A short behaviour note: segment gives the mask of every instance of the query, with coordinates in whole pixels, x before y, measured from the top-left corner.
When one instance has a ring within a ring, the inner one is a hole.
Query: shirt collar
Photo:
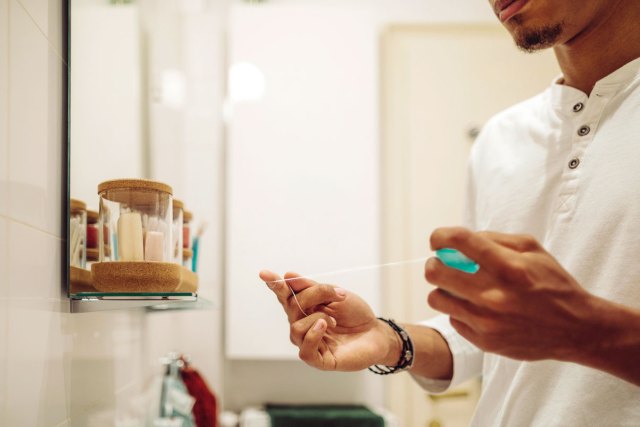
[[[594,87],[594,91],[607,87],[616,87],[628,84],[640,77],[640,57],[626,64],[612,73],[598,81]]]
[[[595,85],[592,93],[597,94],[604,92],[609,93],[616,92],[626,86],[640,77],[640,58],[636,58],[615,71],[599,80]],[[551,100],[554,107],[559,108],[565,108],[579,102],[586,102],[588,96],[583,92],[575,88],[561,84],[564,76],[560,75],[553,80],[551,87]]]

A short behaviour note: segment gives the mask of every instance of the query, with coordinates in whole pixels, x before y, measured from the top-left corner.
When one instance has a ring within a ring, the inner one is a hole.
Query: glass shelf
[[[102,311],[138,308],[144,308],[148,311],[186,310],[203,309],[213,308],[213,304],[209,301],[200,297],[194,293],[111,293],[83,292],[70,295],[71,307],[71,313],[82,313]]]

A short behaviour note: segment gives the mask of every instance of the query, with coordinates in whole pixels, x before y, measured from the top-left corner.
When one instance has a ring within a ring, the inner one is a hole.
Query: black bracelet
[[[396,324],[394,320],[391,319],[377,318],[387,323],[399,336],[402,342],[401,356],[395,367],[375,365],[368,368],[371,372],[380,375],[388,375],[410,369],[413,365],[414,359],[414,350],[413,343],[409,335],[403,328]]]

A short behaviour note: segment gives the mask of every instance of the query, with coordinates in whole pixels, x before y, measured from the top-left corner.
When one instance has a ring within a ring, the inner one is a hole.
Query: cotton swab
[[[71,233],[70,244],[70,265],[76,267],[80,267],[80,262],[76,260],[78,255],[78,251],[80,236],[80,227],[79,222],[76,218],[72,218],[70,222]]]

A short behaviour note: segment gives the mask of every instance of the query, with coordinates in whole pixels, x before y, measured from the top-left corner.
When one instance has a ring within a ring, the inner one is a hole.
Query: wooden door
[[[463,208],[467,158],[475,134],[492,115],[543,90],[559,72],[552,52],[525,54],[516,49],[508,33],[496,25],[426,25],[390,27],[383,35],[381,60],[382,130],[382,185],[383,261],[388,262],[428,256],[428,238],[433,229],[440,226],[461,225]],[[479,381],[473,381],[448,394],[435,399],[431,398],[406,375],[398,375],[387,382],[386,406],[401,417],[403,425],[410,427],[435,426],[455,427],[469,425],[479,394]],[[418,321],[436,315],[426,304],[427,293],[432,289],[423,279],[423,264],[384,269],[382,279],[384,313],[404,321]]]

